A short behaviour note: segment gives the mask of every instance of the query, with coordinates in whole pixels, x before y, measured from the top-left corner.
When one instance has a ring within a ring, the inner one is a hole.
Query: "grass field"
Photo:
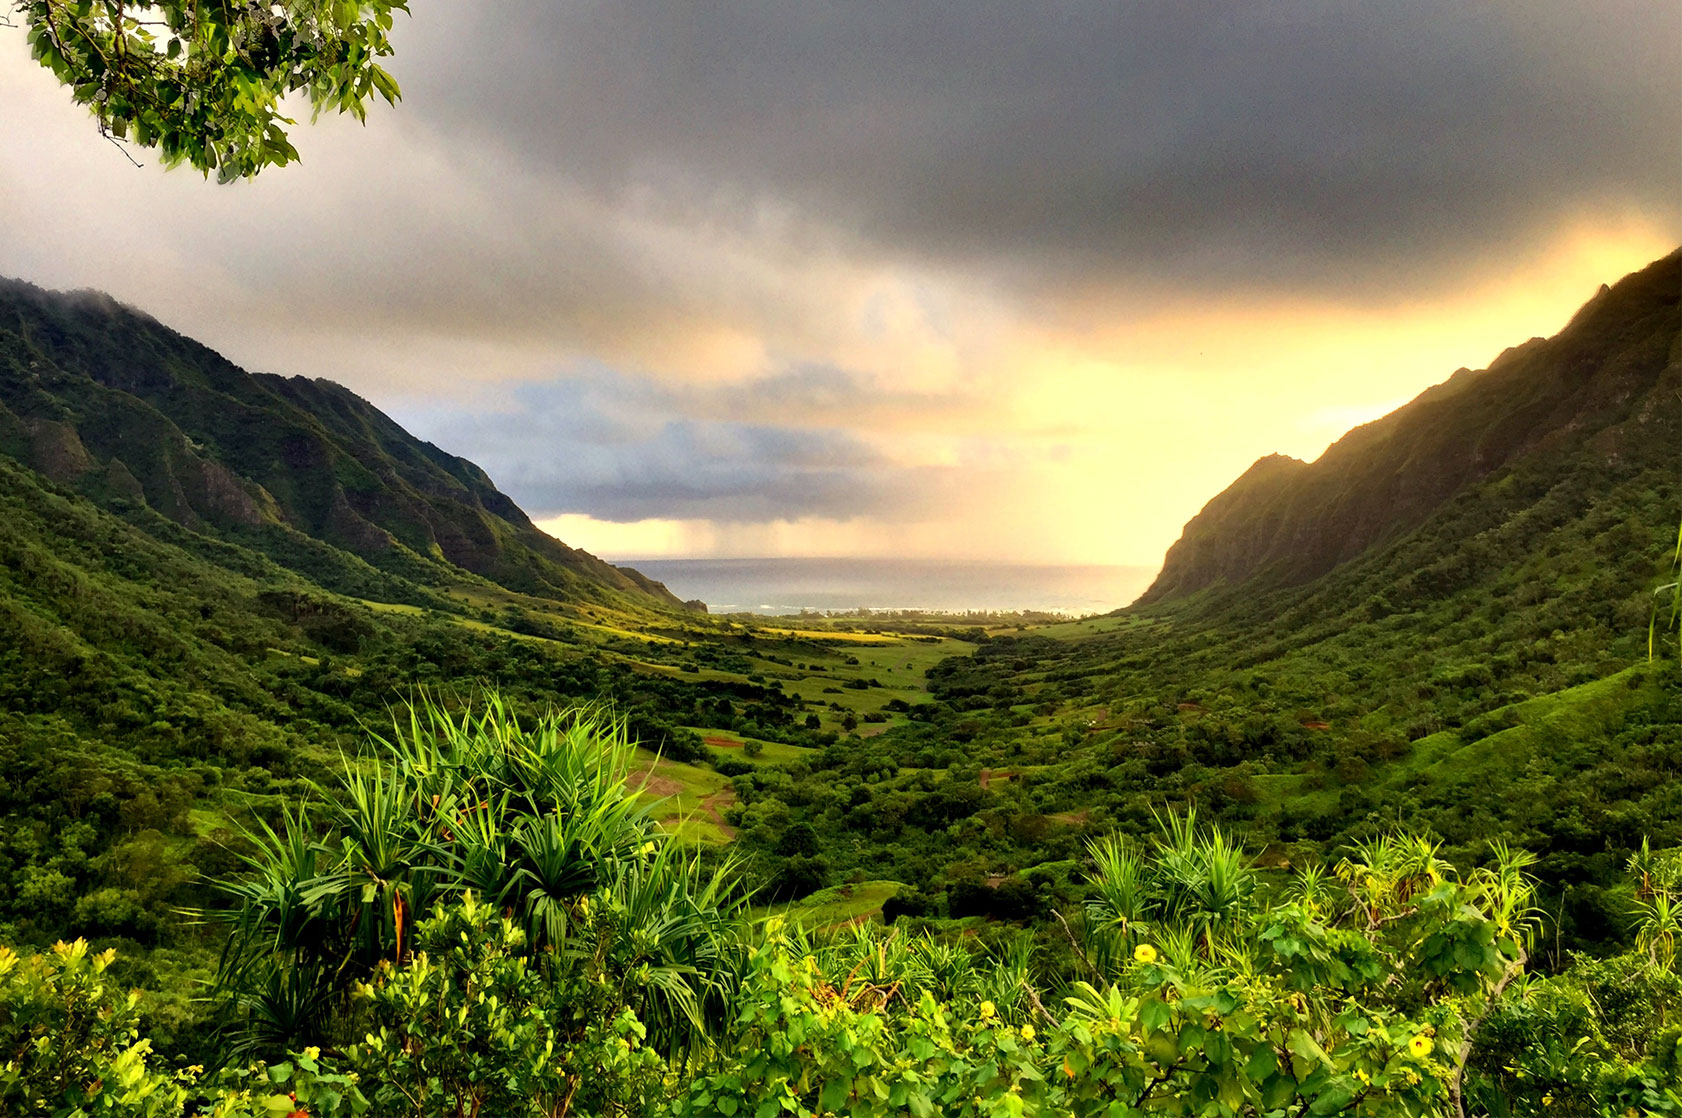
[[[1523,774],[1532,763],[1571,766],[1578,741],[1593,741],[1620,723],[1633,708],[1660,703],[1663,692],[1657,669],[1644,663],[1606,678],[1504,707],[1457,729],[1442,731],[1416,740],[1406,754],[1376,769],[1367,786],[1369,790],[1394,789],[1416,779],[1430,785],[1453,785],[1491,773]],[[1252,776],[1262,803],[1286,811],[1328,812],[1336,807],[1342,789],[1336,782],[1313,788],[1315,773],[1277,773]]]
[[[899,882],[882,880],[832,886],[786,906],[771,906],[756,910],[762,916],[781,915],[811,931],[829,930],[868,919],[878,915],[885,901],[904,886]]]
[[[543,644],[576,647],[624,663],[637,673],[703,683],[746,682],[774,685],[809,704],[822,730],[846,734],[849,718],[856,724],[852,732],[868,737],[909,721],[904,713],[884,709],[891,701],[913,706],[928,701],[927,670],[945,658],[973,653],[975,644],[946,637],[870,630],[868,622],[840,619],[780,624],[756,618],[642,616],[599,604],[562,604],[474,583],[451,588],[446,595],[468,614],[440,615],[461,628]],[[686,830],[714,841],[728,836],[728,829],[699,807],[722,788],[696,789],[693,776],[682,776],[670,807],[661,809],[671,819],[690,817]],[[802,758],[805,750],[766,741],[758,757],[748,758],[739,750],[740,734],[696,728],[722,754],[742,757],[754,764],[785,764]],[[553,627],[553,637],[514,632],[505,619],[516,614]],[[431,612],[414,606],[368,602],[371,609],[414,616]],[[736,658],[733,663],[716,663],[720,648]],[[846,686],[868,680],[879,686]]]
[[[778,742],[760,741],[761,750],[757,756],[749,756],[742,747],[749,739],[732,731],[707,728],[695,728],[695,732],[701,735],[705,744],[719,755],[738,758],[757,765],[786,763],[812,756],[815,751],[801,747]]]
[[[843,628],[781,628],[771,624],[763,627],[760,631],[771,637],[808,640],[819,642],[837,642],[843,645],[880,643],[885,635]]]
[[[643,788],[642,796],[655,803],[655,818],[684,839],[709,842],[724,842],[733,837],[733,832],[723,821],[722,812],[734,799],[734,792],[727,778],[710,769],[667,761],[646,750],[638,749],[636,765],[631,774],[631,786]]]
[[[423,614],[427,611],[419,606],[408,604],[379,602],[367,599],[355,599],[361,604],[376,612],[417,616]]]
[[[840,619],[783,624],[754,618],[638,616],[632,612],[594,604],[562,604],[478,584],[452,587],[446,595],[470,614],[448,617],[462,628],[541,643],[571,645],[619,660],[639,673],[706,682],[772,682],[816,707],[822,729],[842,733],[849,714],[857,721],[856,733],[869,736],[906,721],[904,714],[882,710],[895,699],[910,706],[927,701],[926,672],[941,660],[974,652],[975,644],[955,639],[868,630],[866,622]],[[515,611],[553,627],[562,640],[511,631],[504,622],[504,611]],[[720,647],[720,643],[740,656],[736,665],[722,667],[686,653],[685,645]],[[429,612],[414,606],[367,602],[381,612],[419,615]],[[768,748],[760,763],[780,763],[797,757],[784,747]],[[846,687],[848,681],[872,680],[881,686],[864,688]],[[885,715],[885,720],[865,721],[866,715]],[[1113,625],[1115,619],[1101,619],[1098,624]]]
[[[1030,635],[1061,639],[1082,638],[1121,630],[1143,624],[1150,624],[1131,617],[1102,616],[1078,621],[1071,621],[1009,629],[999,630],[998,635]]]
[[[945,658],[970,654],[976,645],[946,637],[930,643],[893,634],[853,634],[868,639],[866,643],[826,651],[827,655],[812,658],[811,663],[822,663],[826,671],[816,672],[767,665],[784,682],[785,690],[826,708],[832,703],[843,708],[839,711],[824,709],[819,712],[824,729],[840,731],[847,711],[860,720],[859,733],[879,732],[886,727],[907,721],[902,714],[890,714],[886,723],[863,723],[863,715],[880,711],[895,698],[912,705],[928,701],[925,676],[929,668]],[[860,689],[845,687],[849,680],[873,680],[882,686]]]
[[[1633,706],[1657,700],[1661,694],[1657,672],[1649,665],[1639,665],[1609,677],[1516,704],[1494,712],[1491,724],[1515,723],[1481,736],[1463,730],[1421,738],[1401,769],[1425,773],[1430,779],[1452,781],[1487,767],[1491,758],[1499,758],[1505,771],[1521,771],[1530,758],[1544,753],[1556,761],[1568,759],[1575,741],[1590,740],[1613,729]]]

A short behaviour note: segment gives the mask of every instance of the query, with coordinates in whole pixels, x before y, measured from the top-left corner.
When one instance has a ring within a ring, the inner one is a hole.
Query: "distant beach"
[[[1146,589],[1156,572],[1154,568],[1098,565],[1038,565],[965,561],[827,558],[740,558],[736,559],[614,559],[666,584],[679,598],[703,600],[714,613],[792,614],[805,610],[824,611],[912,609],[945,613],[971,611],[1039,611],[1081,615],[1107,612],[1128,604]]]

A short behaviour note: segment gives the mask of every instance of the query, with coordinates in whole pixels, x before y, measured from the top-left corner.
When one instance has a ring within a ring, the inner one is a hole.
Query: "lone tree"
[[[282,0],[273,4],[230,0],[166,0],[152,4],[117,0],[9,0],[26,29],[33,56],[71,89],[75,101],[90,107],[102,135],[158,150],[166,166],[186,163],[225,182],[253,176],[269,165],[284,165],[299,158],[284,128],[296,122],[280,113],[282,99],[296,90],[306,93],[316,117],[324,110],[348,112],[363,120],[375,95],[392,104],[401,96],[397,82],[377,62],[392,53],[389,37],[395,11],[407,11],[407,0]]]

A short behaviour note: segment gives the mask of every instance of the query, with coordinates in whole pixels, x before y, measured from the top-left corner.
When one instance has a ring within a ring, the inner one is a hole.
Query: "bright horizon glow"
[[[685,520],[654,518],[625,522],[601,520],[582,514],[567,514],[534,521],[537,527],[558,540],[612,562],[623,563],[661,559],[880,559],[893,558],[1054,566],[1128,566],[1101,562],[1085,564],[1000,556],[953,555],[941,552],[939,537],[930,534],[924,539],[900,537],[896,549],[884,552],[876,541],[895,528],[880,522],[862,519],[847,521],[816,519],[736,524],[697,519]]]
[[[1664,255],[1671,247],[1662,228],[1634,217],[1616,215],[1576,225],[1506,269],[1468,277],[1456,288],[1375,305],[1278,300],[1167,307],[1100,331],[1018,327],[1004,332],[993,354],[970,371],[998,390],[985,411],[941,415],[874,413],[858,431],[875,452],[907,469],[990,469],[970,444],[971,432],[983,427],[1014,456],[980,488],[959,492],[923,519],[811,517],[762,521],[656,517],[615,520],[578,512],[536,518],[540,528],[573,546],[612,559],[812,557],[948,559],[1068,565],[1158,566],[1186,521],[1258,458],[1276,452],[1312,461],[1352,428],[1382,417],[1462,368],[1482,369],[1509,347],[1558,332],[1599,287]]]

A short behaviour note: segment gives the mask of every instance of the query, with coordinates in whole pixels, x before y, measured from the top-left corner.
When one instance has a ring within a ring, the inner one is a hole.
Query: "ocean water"
[[[745,559],[613,559],[662,582],[682,600],[701,599],[713,613],[749,612],[770,615],[817,611],[916,609],[943,612],[984,611],[1047,611],[1079,616],[1107,612],[1129,603],[1147,588],[1156,572],[1154,568],[1115,566],[1056,566],[963,561],[821,558],[754,558]]]

